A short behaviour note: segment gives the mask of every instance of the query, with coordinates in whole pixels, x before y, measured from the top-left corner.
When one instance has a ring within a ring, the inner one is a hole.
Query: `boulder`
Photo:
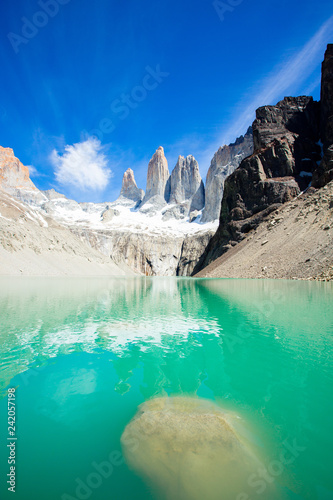
[[[109,222],[115,218],[113,217],[116,217],[120,215],[120,214],[119,210],[117,210],[108,206],[107,206],[105,210],[102,212],[101,217],[102,221],[105,223]]]
[[[145,480],[159,499],[170,500],[201,500],[205,498],[211,500],[229,500],[239,498],[250,498],[245,495],[250,494],[252,498],[256,498],[248,483],[249,476],[260,469],[260,462],[251,448],[237,433],[230,416],[214,403],[203,399],[180,397],[155,398],[141,405],[137,413],[125,429],[121,438],[123,453],[128,466]],[[259,498],[271,500],[276,497],[271,485],[268,485],[264,495]]]

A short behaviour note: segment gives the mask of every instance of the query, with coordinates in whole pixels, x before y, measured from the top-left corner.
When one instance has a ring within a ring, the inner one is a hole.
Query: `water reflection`
[[[2,280],[0,296],[0,314],[3,319],[0,332],[2,362],[1,369],[1,383],[4,388],[13,376],[25,370],[32,365],[38,366],[51,357],[76,351],[94,352],[98,349],[109,350],[121,356],[130,348],[133,353],[136,348],[143,352],[160,347],[166,353],[179,348],[179,357],[187,357],[189,349],[202,346],[200,338],[204,335],[220,338],[221,327],[217,318],[208,316],[208,308],[192,280],[156,279],[77,279],[32,279]],[[120,375],[120,383],[125,391],[124,379]]]
[[[0,280],[0,354],[0,389],[4,389],[16,375],[21,375],[14,380],[24,388],[34,384],[41,372],[46,387],[38,410],[40,415],[60,422],[66,415],[70,402],[89,397],[96,392],[97,371],[102,385],[108,379],[108,386],[103,388],[117,403],[117,408],[129,400],[126,416],[133,416],[139,403],[156,396],[189,395],[218,400],[226,409],[245,415],[256,430],[260,428],[258,445],[268,450],[268,461],[279,455],[284,439],[297,439],[307,451],[289,467],[288,488],[304,498],[317,498],[312,477],[317,477],[322,489],[332,488],[329,468],[319,465],[332,463],[333,440],[331,426],[333,380],[332,299],[332,285],[319,283],[294,283],[279,281],[204,280],[165,278],[69,279],[10,278]],[[72,364],[71,353],[91,353],[95,361],[88,367],[77,362],[76,370],[67,366]],[[62,357],[67,358],[66,370],[61,369],[54,375],[49,363],[59,364]],[[299,469],[304,470],[300,488],[290,477],[298,477]],[[108,358],[100,364],[106,353]],[[90,410],[84,406],[84,414]]]

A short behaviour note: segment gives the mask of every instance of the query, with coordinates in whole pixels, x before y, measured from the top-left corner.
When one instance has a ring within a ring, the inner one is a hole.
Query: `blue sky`
[[[320,68],[326,44],[333,41],[333,9],[331,0],[323,0],[319,3],[311,0],[221,0],[217,2],[198,0],[121,1],[107,0],[2,0],[0,10],[1,45],[0,52],[2,73],[0,81],[0,145],[12,148],[23,163],[31,166],[32,179],[40,189],[54,188],[79,201],[105,201],[115,199],[119,193],[123,172],[129,167],[133,168],[138,186],[145,190],[147,163],[160,144],[164,147],[171,171],[180,155],[194,154],[199,163],[201,174],[205,178],[212,156],[219,146],[231,141],[244,132],[253,120],[256,106],[275,103],[286,95],[310,94],[319,100],[320,88]]]

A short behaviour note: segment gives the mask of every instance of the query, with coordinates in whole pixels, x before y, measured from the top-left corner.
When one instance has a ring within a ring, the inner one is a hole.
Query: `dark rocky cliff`
[[[321,187],[325,185],[333,179],[333,44],[329,44],[327,48],[322,66],[321,97],[321,118],[320,122],[321,132],[321,138],[324,156],[322,161],[314,175],[312,186],[317,187]]]
[[[263,106],[256,111],[256,119],[253,124],[254,152],[251,156],[243,160],[238,168],[226,179],[225,184],[218,230],[211,240],[194,270],[195,274],[242,240],[249,231],[255,228],[273,211],[282,204],[292,199],[309,186],[311,178],[315,187],[321,187],[333,179],[333,45],[329,45],[325,55],[322,71],[321,103],[316,102],[309,96],[287,97],[274,106]]]

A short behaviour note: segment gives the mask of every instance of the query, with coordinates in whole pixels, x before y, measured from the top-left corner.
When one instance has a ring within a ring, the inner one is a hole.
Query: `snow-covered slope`
[[[163,148],[159,147],[150,162],[147,177],[147,187],[151,186],[149,196],[136,186],[133,170],[129,169],[125,172],[120,196],[116,201],[105,203],[78,203],[53,190],[39,191],[30,180],[28,171],[14,155],[12,150],[3,150],[3,161],[0,165],[2,188],[26,206],[26,218],[31,217],[31,212],[40,221],[41,227],[51,221],[69,231],[92,249],[96,250],[120,266],[128,267],[136,273],[146,275],[183,276],[191,274],[197,262],[217,228],[217,221],[202,224],[202,210],[198,210],[204,204],[204,189],[197,163],[193,157],[180,158],[177,164],[177,175],[171,180]],[[198,198],[200,193],[201,204],[193,204],[193,200]],[[18,171],[19,176],[12,174],[12,170]]]
[[[132,275],[132,271],[124,265],[120,266],[116,265],[114,261],[97,250],[90,247],[67,227],[58,223],[39,208],[33,208],[0,190],[0,275],[65,276],[93,276]]]
[[[97,204],[91,203],[78,203],[74,200],[70,200],[53,190],[35,193],[30,190],[20,190],[15,193],[21,200],[29,204],[39,216],[44,218],[48,217],[69,229],[93,248],[112,258],[119,265],[126,264],[136,273],[148,275],[190,275],[196,262],[204,250],[209,240],[216,231],[217,221],[206,224],[200,224],[201,212],[195,212],[196,218],[191,222],[189,216],[179,219],[172,217],[169,212],[178,206],[165,203],[162,209],[146,202],[143,208],[139,208],[136,202],[120,196],[115,202]]]
[[[168,213],[178,204],[167,204],[162,208],[155,209],[154,204],[144,204],[145,211],[135,208],[136,203],[129,200],[119,200],[114,202],[98,204],[90,203],[78,203],[73,200],[69,200],[60,196],[36,205],[42,213],[47,213],[64,224],[71,225],[75,224],[80,226],[98,230],[112,229],[115,230],[124,230],[132,232],[138,232],[147,231],[151,234],[159,234],[175,236],[179,236],[198,233],[204,230],[214,230],[217,226],[216,222],[212,222],[208,224],[200,224],[201,212],[197,212],[197,217],[190,223],[189,216],[182,219],[171,218],[167,217]]]

